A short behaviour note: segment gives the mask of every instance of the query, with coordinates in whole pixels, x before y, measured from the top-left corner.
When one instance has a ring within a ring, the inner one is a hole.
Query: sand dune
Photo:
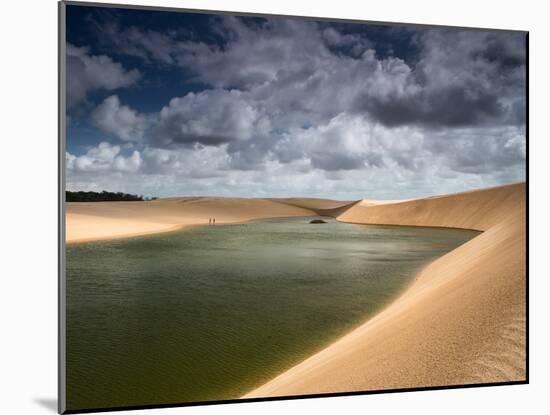
[[[272,380],[247,394],[245,398],[430,386],[526,380],[525,354],[526,334],[526,264],[525,183],[446,196],[383,204],[357,203],[336,218],[345,222],[465,228],[486,231],[467,243],[428,265],[398,299],[370,320],[321,351]]]
[[[225,198],[203,197],[190,197],[186,198],[169,198],[145,202],[110,202],[66,203],[66,239],[68,243],[135,236],[174,230],[186,226],[208,224],[209,218],[215,218],[217,224],[241,222],[265,218],[300,216],[312,216],[317,215],[314,211],[300,207],[265,199]]]
[[[316,354],[249,393],[244,397],[260,397],[412,387],[524,380],[526,375],[525,356],[526,328],[525,281],[526,272],[525,183],[451,195],[411,200],[385,201],[366,200],[351,202],[307,198],[259,199],[199,197],[171,198],[148,202],[67,203],[66,238],[68,243],[100,239],[116,238],[168,231],[191,225],[207,224],[210,217],[215,217],[217,223],[233,223],[265,218],[299,216],[330,215],[342,222],[464,228],[485,231],[478,236],[427,266],[392,304],[362,325]]]
[[[504,220],[517,210],[521,204],[525,202],[525,183],[511,185],[444,196],[440,196],[406,201],[385,201],[380,204],[373,201],[362,202],[342,214],[338,219],[345,222],[360,223],[448,227],[481,230],[487,230],[492,226]]]

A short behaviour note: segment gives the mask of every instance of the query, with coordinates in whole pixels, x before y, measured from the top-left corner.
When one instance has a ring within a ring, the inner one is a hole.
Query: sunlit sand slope
[[[492,226],[499,223],[522,208],[525,201],[525,183],[511,185],[444,196],[439,196],[392,203],[386,202],[379,204],[373,201],[363,201],[341,214],[337,219],[345,222],[378,224],[386,224],[449,227],[482,230],[487,230]]]
[[[69,243],[134,236],[175,230],[184,226],[208,224],[210,218],[215,218],[217,224],[241,222],[265,218],[304,216],[316,215],[315,211],[266,199],[195,197],[186,198],[182,197],[139,202],[110,202],[66,203],[66,239]]]
[[[525,354],[526,334],[526,264],[525,183],[452,195],[377,205],[372,202],[356,204],[336,218],[345,222],[466,228],[485,231],[478,236],[432,263],[420,272],[403,294],[378,314],[321,351],[249,393],[244,397],[258,397],[448,385],[526,380]]]

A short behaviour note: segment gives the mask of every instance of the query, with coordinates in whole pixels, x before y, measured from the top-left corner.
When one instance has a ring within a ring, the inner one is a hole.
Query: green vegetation
[[[120,192],[112,192],[104,191],[100,192],[88,191],[78,191],[74,192],[70,191],[66,191],[66,202],[92,202],[115,201],[137,201],[156,200],[156,197],[150,198],[145,198],[141,195],[137,195]]]

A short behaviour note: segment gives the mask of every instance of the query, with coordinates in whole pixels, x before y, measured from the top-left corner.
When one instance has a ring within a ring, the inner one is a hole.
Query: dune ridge
[[[312,394],[511,381],[525,381],[527,374],[525,350],[526,344],[526,197],[525,182],[511,185],[444,196],[380,204],[369,201],[354,204],[336,217],[339,221],[357,223],[464,228],[485,231],[478,236],[425,267],[401,296],[375,316],[324,349],[247,394],[243,398]]]
[[[385,202],[381,204],[371,201],[362,201],[336,218],[343,222],[394,225],[421,226],[429,226],[468,229],[485,231],[508,217],[525,203],[525,183],[520,183],[509,185],[448,195],[403,201]]]

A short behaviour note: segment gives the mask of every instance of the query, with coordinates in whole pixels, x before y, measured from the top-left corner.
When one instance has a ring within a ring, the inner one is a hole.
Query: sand
[[[426,198],[407,201],[400,201],[377,203],[373,201],[362,201],[353,208],[348,210],[337,218],[344,222],[382,224],[448,227],[479,230],[484,231],[501,222],[512,214],[524,208],[525,198],[525,183],[516,184],[467,192],[451,195]]]
[[[445,196],[383,204],[357,203],[336,218],[344,222],[465,228],[485,231],[478,236],[428,265],[402,294],[386,308],[354,330],[309,358],[244,396],[244,398],[343,392],[510,381],[524,381],[526,377],[526,264],[525,183]]]
[[[271,199],[281,203],[285,203],[289,205],[308,209],[314,211],[316,215],[336,217],[347,210],[355,204],[362,201],[342,201],[326,199],[310,198],[282,198],[280,199]]]
[[[462,228],[483,231],[480,235],[428,265],[415,277],[413,282],[389,306],[355,329],[314,355],[245,395],[244,398],[376,390],[399,388],[525,380],[526,308],[526,230],[525,183],[422,199],[389,201],[366,200],[351,202],[302,198],[270,199],[215,198],[208,197],[164,199],[148,202],[67,203],[66,239],[69,243],[170,231],[185,226],[208,224],[208,218],[215,217],[217,223],[233,223],[273,217],[328,215],[344,222],[359,223]]]
[[[266,199],[226,198],[205,197],[161,199],[153,201],[133,202],[114,202],[66,203],[66,242],[70,243],[129,237],[176,230],[186,226],[201,225],[207,225],[210,218],[215,218],[217,224],[242,222],[266,218],[305,216],[315,216],[316,212],[308,209]]]

